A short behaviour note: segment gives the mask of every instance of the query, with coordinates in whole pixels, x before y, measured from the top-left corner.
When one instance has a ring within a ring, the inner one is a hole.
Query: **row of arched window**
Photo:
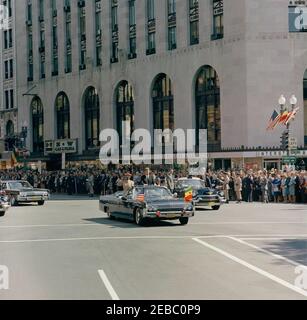
[[[220,87],[219,79],[215,70],[209,66],[204,66],[199,71],[196,77],[195,90],[195,121],[197,130],[204,129],[208,129],[208,147],[212,150],[220,149],[221,141]],[[154,81],[151,94],[152,101],[153,123],[153,129],[169,129],[173,130],[175,126],[174,120],[175,116],[173,85],[171,80],[166,74],[162,73],[157,76]],[[83,112],[85,139],[85,146],[86,150],[99,148],[100,119],[100,104],[98,92],[94,87],[90,87],[84,92],[83,104],[82,108]],[[120,83],[116,89],[115,96],[116,119],[117,129],[121,139],[123,132],[127,135],[131,134],[135,128],[134,117],[135,113],[134,100],[134,91],[132,85],[125,80]],[[60,92],[57,96],[55,101],[56,119],[56,130],[58,139],[70,139],[70,105],[68,97],[64,92]],[[37,97],[32,100],[31,107],[33,135],[33,152],[38,153],[43,152],[44,146],[44,109],[41,99]],[[124,129],[122,126],[124,120],[126,124]]]

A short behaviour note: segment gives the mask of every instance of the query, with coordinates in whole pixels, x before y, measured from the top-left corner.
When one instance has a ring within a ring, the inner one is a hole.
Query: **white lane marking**
[[[299,235],[292,236],[288,235],[284,235],[286,236],[282,236],[270,237],[271,236],[265,237],[246,237],[242,238],[245,240],[254,241],[273,240],[298,240],[297,238],[301,238],[302,237],[303,239],[299,239],[302,240],[307,240],[307,239],[304,239],[305,238],[307,238],[307,236]]]
[[[11,228],[11,229],[15,228],[16,229],[21,228],[19,229],[26,228],[44,228],[51,227],[49,228],[62,227],[79,227],[102,226],[101,224],[97,223],[78,223],[74,224],[58,224],[26,225],[0,225],[0,229]],[[219,223],[213,222],[212,223],[208,222],[209,223],[190,223],[190,225],[226,225],[247,224],[282,224],[280,225],[287,224],[307,224],[307,222],[223,222]],[[119,221],[118,225],[122,224]]]
[[[119,297],[115,291],[108,278],[103,270],[98,270],[98,272],[104,284],[112,299],[113,300],[120,300]]]
[[[292,265],[296,266],[300,266],[303,265],[296,262],[278,254],[273,253],[268,250],[261,248],[253,244],[247,242],[241,239],[236,238],[232,237],[227,237],[227,238],[239,243],[257,250],[257,251],[262,252],[271,256],[277,259],[286,261],[287,262]]]
[[[45,225],[10,225],[4,226],[6,225],[0,225],[0,229],[11,228],[39,228],[56,227],[73,227],[96,226],[100,226],[100,224],[96,223],[82,223],[84,224],[78,223],[80,224],[63,224]]]
[[[301,238],[307,238],[307,234],[294,234],[296,235],[290,234],[240,234],[242,235],[238,234],[234,235],[235,234],[228,234],[230,235],[224,234],[226,235],[218,235],[221,237],[225,237],[225,238],[229,237],[233,237],[247,239],[251,239],[251,237],[255,237],[255,239],[269,239],[273,237],[277,239],[296,238],[296,237]],[[197,238],[202,238],[202,236],[198,236]]]
[[[182,239],[192,239],[193,237],[197,237],[197,235],[191,235],[189,236],[138,236],[116,237],[100,237],[78,238],[74,238],[44,239],[40,239],[18,240],[1,240],[0,243],[22,243],[43,242],[50,242],[71,241],[83,241],[116,240],[132,240],[145,239],[153,240]],[[201,238],[224,238],[224,236],[205,236]]]
[[[295,286],[288,282],[272,274],[253,265],[227,252],[197,238],[193,238],[194,241],[220,254],[237,263],[242,265],[251,270],[254,271],[259,274],[264,276],[273,281],[289,289],[306,297],[307,297],[307,291],[304,290]]]
[[[208,235],[204,236],[200,235],[189,235],[185,236],[125,236],[119,236],[101,237],[71,238],[37,239],[31,239],[9,240],[0,240],[0,244],[3,243],[22,243],[49,242],[72,241],[94,241],[99,240],[97,241],[104,240],[127,240],[142,239],[157,240],[162,239],[160,240],[167,239],[191,239],[196,237],[199,239],[203,239],[226,238],[231,237],[242,238],[251,236],[249,235]],[[281,237],[278,239],[283,239],[293,237],[299,238],[300,237],[307,238],[307,234],[303,235],[276,235],[276,237]],[[267,235],[253,235],[262,237]],[[266,239],[268,238],[263,238]]]
[[[233,222],[202,222],[190,223],[190,225],[232,225],[245,224],[249,225],[249,224],[253,225],[254,224],[273,224],[277,225],[300,224],[307,224],[307,222],[274,222],[270,221],[250,222],[246,221],[240,222],[242,221],[235,222],[231,221]]]

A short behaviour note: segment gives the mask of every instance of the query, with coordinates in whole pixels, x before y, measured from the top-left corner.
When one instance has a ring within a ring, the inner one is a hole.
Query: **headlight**
[[[193,209],[193,205],[187,205],[189,206],[185,207],[184,211],[193,211],[194,207]]]
[[[26,197],[26,193],[22,192],[19,194],[21,197]]]
[[[223,191],[221,191],[218,193],[220,197],[224,197],[225,195]]]

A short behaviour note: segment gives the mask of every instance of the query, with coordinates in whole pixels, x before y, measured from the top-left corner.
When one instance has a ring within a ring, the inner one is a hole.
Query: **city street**
[[[205,211],[198,211],[188,226],[181,226],[176,222],[155,223],[145,227],[138,227],[130,222],[109,220],[98,208],[98,200],[62,197],[48,202],[44,207],[26,205],[10,209],[6,216],[0,219],[0,264],[9,267],[9,290],[0,290],[0,299],[156,299],[307,299],[307,292],[295,285],[295,280],[299,275],[294,272],[298,266],[307,265],[307,205],[275,204],[266,205],[258,203],[239,205],[235,204],[225,205],[219,212]]]

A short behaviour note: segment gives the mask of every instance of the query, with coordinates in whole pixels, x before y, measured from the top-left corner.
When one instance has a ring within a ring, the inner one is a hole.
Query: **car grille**
[[[165,213],[170,212],[182,212],[183,210],[183,208],[161,208],[157,210],[163,212]]]

